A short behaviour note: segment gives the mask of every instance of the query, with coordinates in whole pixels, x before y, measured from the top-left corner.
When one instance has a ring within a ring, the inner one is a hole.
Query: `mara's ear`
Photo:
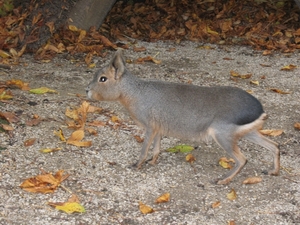
[[[122,53],[122,49],[118,49],[114,55],[111,61],[110,60],[109,69],[112,71],[114,71],[115,77],[116,80],[120,78],[123,74],[125,70],[125,62]]]

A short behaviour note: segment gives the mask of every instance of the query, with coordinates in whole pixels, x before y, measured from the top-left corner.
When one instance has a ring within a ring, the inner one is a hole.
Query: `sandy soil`
[[[163,151],[160,155],[157,166],[146,165],[139,171],[128,168],[138,157],[141,146],[133,136],[143,134],[118,103],[90,103],[105,109],[106,113],[89,114],[88,121],[109,121],[112,114],[121,119],[123,126],[116,128],[110,121],[107,126],[97,127],[98,136],[87,135],[86,140],[91,140],[93,144],[90,148],[81,148],[61,143],[52,131],[62,128],[67,137],[72,131],[65,126],[65,111],[67,107],[78,107],[85,98],[85,88],[96,70],[109,62],[111,51],[106,59],[95,58],[96,68],[91,69],[68,55],[59,56],[49,63],[43,63],[33,60],[32,56],[23,56],[20,64],[15,66],[10,70],[1,70],[0,80],[19,79],[30,83],[31,89],[45,86],[57,90],[59,94],[36,95],[13,88],[14,99],[6,103],[0,102],[0,111],[14,112],[21,120],[12,124],[14,130],[11,136],[0,132],[0,146],[5,149],[0,152],[0,224],[156,224],[227,224],[232,221],[239,225],[254,224],[272,225],[277,224],[300,224],[300,131],[293,128],[294,122],[300,122],[300,68],[290,71],[279,70],[284,66],[291,64],[300,66],[300,58],[298,53],[286,55],[279,53],[267,56],[246,47],[214,46],[210,49],[199,48],[199,43],[185,42],[178,45],[164,42],[154,43],[146,43],[139,42],[138,46],[146,46],[147,52],[135,53],[130,49],[125,51],[126,58],[131,60],[150,55],[162,61],[160,65],[149,62],[142,64],[127,64],[128,68],[139,77],[176,82],[192,82],[193,84],[206,86],[223,85],[237,86],[245,90],[250,90],[263,104],[269,118],[265,124],[265,129],[281,129],[285,131],[282,135],[270,138],[280,144],[281,154],[281,174],[277,177],[265,175],[263,171],[268,170],[272,165],[271,154],[267,150],[244,141],[239,144],[248,160],[247,164],[229,185],[215,185],[211,181],[221,176],[227,171],[218,165],[218,159],[227,154],[215,144],[196,143],[165,137],[162,142]],[[52,173],[62,169],[71,176],[62,184],[78,196],[86,210],[84,214],[67,214],[49,207],[46,202],[65,202],[71,194],[61,187],[52,194],[34,194],[23,191],[19,186],[25,179],[39,174],[41,168]],[[185,161],[185,154],[165,152],[167,148],[184,143],[198,147],[193,153],[196,159],[193,167]],[[139,200],[157,210],[151,214],[143,215],[138,209]],[[241,184],[243,180],[253,176],[262,176],[262,183],[250,185]],[[24,125],[35,113],[45,120],[36,126]],[[253,74],[250,79],[231,79],[230,74],[231,69],[242,74]],[[155,204],[155,199],[165,192],[172,194],[168,203]],[[62,150],[48,154],[41,153],[39,149],[61,147]],[[37,138],[36,142],[31,146],[25,148],[24,141],[30,138]],[[237,194],[236,200],[231,201],[226,197],[233,188]],[[291,94],[280,94],[270,91],[270,88],[278,88]],[[250,84],[251,79],[259,81],[259,85]],[[212,204],[219,201],[220,207],[212,208]],[[82,98],[75,95],[81,94]]]

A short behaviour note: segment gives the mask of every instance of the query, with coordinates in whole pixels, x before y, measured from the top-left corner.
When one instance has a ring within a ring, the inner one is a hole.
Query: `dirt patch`
[[[33,60],[31,56],[24,57],[19,65],[8,71],[1,71],[0,80],[19,79],[29,82],[32,88],[44,86],[57,90],[59,94],[34,95],[17,89],[12,90],[14,96],[13,100],[0,104],[0,111],[14,112],[20,118],[19,122],[13,124],[14,130],[11,136],[0,132],[0,146],[5,149],[0,152],[0,224],[51,224],[225,224],[233,219],[236,224],[300,224],[300,189],[299,184],[300,166],[300,132],[294,129],[293,124],[299,122],[300,76],[299,67],[292,71],[280,71],[283,66],[291,64],[299,65],[299,54],[276,54],[265,56],[249,48],[243,47],[212,46],[212,49],[199,48],[197,43],[185,42],[180,45],[165,42],[147,43],[139,42],[147,48],[146,52],[136,53],[131,50],[125,50],[125,58],[134,60],[140,57],[152,55],[163,62],[159,65],[152,63],[127,65],[130,71],[140,77],[176,82],[192,82],[193,84],[206,86],[223,85],[237,86],[245,90],[250,90],[262,102],[269,117],[265,125],[265,129],[284,129],[284,134],[270,139],[279,143],[281,150],[281,174],[277,177],[269,176],[264,174],[272,165],[271,153],[260,147],[241,140],[240,146],[249,162],[229,185],[216,185],[210,182],[227,172],[218,165],[218,159],[227,155],[215,144],[193,143],[167,137],[163,138],[162,145],[163,151],[179,143],[191,144],[199,148],[193,152],[196,159],[193,169],[185,160],[185,154],[174,154],[164,151],[160,155],[157,166],[146,165],[138,172],[127,167],[137,160],[141,146],[132,136],[142,133],[118,103],[92,103],[121,118],[126,128],[113,129],[109,126],[97,127],[98,135],[85,137],[93,142],[92,148],[80,148],[60,143],[52,131],[62,128],[67,137],[72,131],[65,127],[65,108],[79,106],[85,98],[85,88],[96,70],[108,62],[109,58],[104,59],[100,58],[95,59],[97,68],[89,69],[84,64],[70,59],[68,55],[58,57],[49,63],[42,63]],[[40,168],[53,172],[62,169],[72,175],[62,184],[78,195],[87,213],[69,215],[51,208],[46,202],[66,201],[70,194],[60,187],[54,194],[29,194],[18,187],[24,179],[40,174]],[[139,200],[157,210],[153,214],[143,215],[138,209]],[[25,122],[31,118],[35,113],[46,120],[36,126],[26,126]],[[168,191],[171,195],[170,202],[158,205],[154,204],[155,198]],[[256,175],[262,177],[263,182],[253,185],[240,184],[244,179]],[[245,74],[253,74],[250,79],[230,79],[230,70]],[[62,147],[63,150],[49,154],[43,154],[38,150],[46,148]],[[88,120],[110,120],[103,114],[90,114]],[[226,195],[233,188],[237,193],[237,199],[233,201],[227,199]],[[24,141],[32,137],[37,138],[35,144],[29,147],[24,147]],[[270,91],[269,88],[277,88],[292,93],[283,95]],[[213,209],[211,204],[220,200],[221,206]],[[259,80],[259,85],[250,85],[250,80]],[[76,97],[79,93],[84,97]],[[176,47],[175,51],[168,50]]]

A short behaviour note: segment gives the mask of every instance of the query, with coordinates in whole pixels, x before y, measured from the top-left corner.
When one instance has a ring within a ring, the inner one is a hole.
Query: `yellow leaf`
[[[61,141],[66,142],[66,140],[63,133],[62,129],[57,130],[59,131],[54,131],[54,134],[59,137]]]
[[[6,90],[5,92],[4,90],[0,95],[0,100],[8,100],[13,98],[12,95],[7,94]]]
[[[86,35],[86,31],[84,30],[80,30],[80,34],[78,38],[78,42],[81,42],[84,38]]]
[[[290,71],[295,69],[296,67],[297,69],[297,66],[292,64],[288,65],[287,65],[281,68],[281,70]]]
[[[254,184],[259,183],[263,180],[262,179],[261,177],[251,177],[246,179],[241,183],[246,184]]]
[[[255,80],[251,80],[250,83],[255,85],[259,85],[259,81]]]
[[[68,26],[69,30],[74,31],[78,31],[78,28],[77,27],[73,25],[70,25]]]
[[[0,50],[0,57],[4,58],[8,58],[11,57],[10,54],[2,50]]]
[[[192,164],[192,163],[196,161],[196,159],[191,153],[186,156],[186,161]]]
[[[46,149],[41,149],[40,152],[45,153],[49,153],[61,150],[63,148],[44,148]]]
[[[72,213],[77,212],[81,213],[85,212],[85,208],[79,203],[75,202],[68,202],[64,203],[64,204],[60,206],[58,205],[54,207],[58,210],[59,210],[63,211],[69,214]]]
[[[207,33],[209,34],[218,36],[220,34],[218,32],[211,30],[209,26],[207,26],[206,29]]]
[[[220,206],[221,204],[221,202],[219,201],[217,201],[212,204],[212,208],[216,208]]]
[[[157,198],[155,202],[158,203],[162,203],[171,201],[170,200],[170,193],[166,193]]]
[[[227,157],[223,157],[219,159],[219,166],[220,164],[223,168],[227,169],[231,169],[233,166],[230,164],[235,162],[234,161],[234,160],[230,158],[230,159],[225,158]]]
[[[112,116],[111,119],[112,122],[115,123],[120,123],[120,119],[116,116]]]
[[[39,87],[41,88],[33,89],[29,90],[30,93],[37,94],[52,93],[57,93],[57,91],[50,89],[46,87]]]
[[[276,137],[274,136],[279,136],[285,131],[281,130],[259,130],[260,133],[264,135],[272,136]]]
[[[232,189],[230,193],[227,194],[227,198],[230,200],[235,200],[237,197],[236,193],[234,189]]]
[[[78,111],[76,110],[72,110],[68,108],[67,107],[65,114],[66,116],[76,121],[80,119],[79,118]]]
[[[150,207],[146,205],[141,202],[139,202],[139,209],[143,214],[147,214],[152,213],[154,212],[153,208]]]
[[[232,70],[230,72],[231,76],[236,77],[240,77],[240,74],[239,73]]]

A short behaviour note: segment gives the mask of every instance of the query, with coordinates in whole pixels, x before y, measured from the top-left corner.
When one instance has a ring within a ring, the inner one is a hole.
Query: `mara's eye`
[[[105,82],[107,79],[107,77],[102,76],[101,78],[100,76],[99,82]]]

